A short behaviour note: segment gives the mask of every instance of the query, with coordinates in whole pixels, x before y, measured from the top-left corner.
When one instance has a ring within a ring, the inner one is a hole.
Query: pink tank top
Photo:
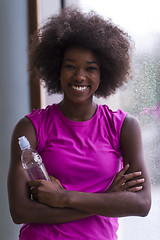
[[[86,192],[95,192],[100,193],[106,191],[112,182],[117,172],[122,168],[123,164],[120,148],[120,133],[123,122],[127,114],[120,110],[114,112],[105,105],[98,105],[96,113],[90,120],[82,122],[78,122],[67,119],[61,112],[57,104],[53,104],[45,109],[33,110],[31,114],[26,115],[32,122],[35,128],[37,135],[37,150],[42,157],[44,163],[49,174],[57,178],[61,183],[65,189]],[[52,240],[56,239],[67,240],[71,239],[76,240],[117,240],[118,219],[95,215],[90,217],[83,219],[63,224],[24,224],[21,229],[20,234],[20,240]]]

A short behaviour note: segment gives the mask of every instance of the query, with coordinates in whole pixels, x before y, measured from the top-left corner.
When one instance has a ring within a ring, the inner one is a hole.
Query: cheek
[[[93,73],[92,77],[96,80],[94,81],[100,82],[100,78],[101,76],[100,72],[95,72],[97,73]]]
[[[62,70],[60,73],[60,81],[65,82],[67,82],[67,79],[70,79],[73,74],[71,71],[66,71]]]
[[[100,75],[96,75],[98,76],[94,76],[94,79],[95,85],[99,86],[100,82]]]
[[[60,80],[61,86],[64,86],[67,82],[67,78],[68,78],[67,74],[66,74],[63,72],[61,72],[60,75]]]

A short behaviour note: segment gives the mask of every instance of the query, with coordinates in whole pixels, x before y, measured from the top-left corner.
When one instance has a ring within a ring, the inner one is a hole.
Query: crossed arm
[[[112,184],[106,193],[87,193],[65,190],[53,177],[51,182],[47,182],[43,180],[39,180],[28,182],[28,179],[21,165],[20,156],[20,150],[17,143],[18,137],[25,135],[30,140],[32,148],[36,148],[36,136],[34,128],[30,121],[27,119],[22,119],[17,125],[13,134],[11,148],[11,161],[8,179],[8,188],[10,208],[11,214],[14,222],[18,224],[26,222],[29,223],[62,223],[84,218],[96,214],[111,217],[117,217],[137,215],[138,216],[146,216],[149,211],[151,202],[150,191],[150,186],[149,179],[145,164],[143,155],[141,135],[139,125],[136,119],[127,116],[123,125],[121,135],[121,148],[125,167],[116,176]],[[30,195],[31,193],[36,200],[30,200]]]

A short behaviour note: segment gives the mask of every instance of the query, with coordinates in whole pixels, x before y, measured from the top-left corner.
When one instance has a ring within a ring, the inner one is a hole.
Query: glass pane
[[[160,153],[160,66],[160,13],[159,15],[160,4],[160,0],[129,0],[111,0],[113,1],[105,0],[94,1],[92,0],[71,0],[66,0],[65,3],[68,6],[73,3],[85,10],[90,10],[92,9],[104,16],[110,18],[117,24],[127,31],[135,42],[135,51],[133,59],[133,79],[114,95],[106,99],[99,98],[94,100],[98,102],[97,103],[110,105],[108,106],[113,109],[121,108],[138,118],[140,122],[142,130],[145,156],[152,184],[152,207],[148,216],[144,218],[136,217],[128,217],[120,219],[120,226],[118,234],[119,236],[119,240],[146,240],[160,239],[160,230],[159,226],[160,210],[160,199],[159,195],[160,191],[160,173],[159,175],[160,163],[159,159]],[[49,104],[60,101],[62,95],[54,95],[48,96],[45,90],[42,87],[43,96],[42,103],[42,107],[45,107]],[[54,1],[40,1],[43,2],[43,9],[50,9],[49,4]],[[50,16],[51,12],[45,13],[45,18]]]
[[[89,10],[93,9],[102,15],[110,18],[117,24],[127,31],[131,36],[135,43],[135,51],[133,59],[133,79],[114,95],[107,99],[96,99],[98,103],[103,103],[108,105],[113,109],[121,108],[126,111],[135,116],[139,119],[141,125],[143,138],[145,156],[152,184],[152,207],[148,216],[144,218],[136,217],[129,217],[119,219],[120,226],[118,234],[120,240],[126,239],[127,240],[145,240],[160,239],[160,230],[159,226],[160,210],[160,200],[159,195],[160,191],[160,173],[159,175],[160,163],[159,159],[160,153],[160,46],[160,16],[159,12],[160,6],[160,2],[157,0],[148,1],[142,0],[126,1],[128,0],[110,0],[90,1],[80,0],[79,3],[81,8],[85,10]]]

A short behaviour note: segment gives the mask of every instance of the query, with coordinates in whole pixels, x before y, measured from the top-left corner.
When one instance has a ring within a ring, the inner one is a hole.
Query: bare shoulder
[[[136,138],[141,137],[141,129],[139,121],[136,117],[129,115],[127,115],[123,123],[121,131],[121,142],[126,141],[124,140],[128,141],[131,138]]]
[[[33,125],[29,119],[25,117],[20,120],[16,125],[13,131],[11,142],[10,164],[8,174],[8,178],[7,182],[8,188],[8,194],[10,210],[12,216],[15,222],[20,220],[16,220],[20,218],[22,214],[21,211],[26,207],[24,207],[29,198],[29,192],[26,184],[28,180],[28,177],[22,166],[21,161],[21,150],[18,143],[18,138],[25,135],[30,142],[32,147],[36,147],[36,133]]]
[[[123,161],[124,165],[128,164],[128,162],[130,166],[128,172],[128,173],[132,173],[136,171],[141,171],[142,173],[141,178],[145,178],[145,182],[143,184],[143,190],[139,192],[139,194],[138,195],[142,197],[142,201],[147,200],[147,207],[149,210],[151,201],[150,192],[151,192],[150,181],[146,163],[144,155],[144,151],[143,144],[141,129],[140,125],[139,120],[135,117],[129,115],[125,118],[121,131],[120,142],[122,157],[123,155]]]
[[[18,185],[22,192],[23,192],[24,185],[26,184],[27,178],[21,163],[21,150],[18,143],[18,138],[22,136],[26,136],[29,141],[31,145],[31,146],[35,148],[36,146],[37,141],[36,140],[36,135],[34,127],[30,120],[26,118],[22,118],[16,125],[13,131],[11,142],[10,159],[10,165],[8,175],[8,185],[9,193],[12,192],[13,194],[11,194],[13,198],[13,195],[14,195],[13,190],[13,188],[15,192],[18,191],[18,186],[17,188]],[[13,184],[14,182],[15,184],[15,185]],[[18,192],[17,195],[18,197]]]
[[[135,162],[140,162],[144,161],[143,150],[143,146],[141,128],[138,119],[132,116],[128,115],[125,119],[121,129],[120,142],[121,150],[124,160],[125,163],[134,163],[134,166],[136,166]]]
[[[12,144],[13,146],[16,141],[17,143],[17,139],[22,136],[26,136],[29,141],[31,145],[31,146],[35,148],[37,143],[36,136],[36,132],[34,127],[31,121],[26,117],[25,117],[21,119],[20,119],[16,125],[13,131],[12,138]]]
[[[26,136],[29,141],[31,145],[31,147],[35,149],[37,145],[37,141],[36,132],[34,127],[32,123],[28,118],[25,117],[20,120],[19,120],[14,129],[12,134],[11,143],[11,163],[13,163],[15,164],[20,162],[20,158],[21,152],[18,142],[18,138],[22,136]]]
[[[132,128],[130,129],[136,128],[140,128],[140,124],[138,119],[135,117],[131,115],[127,115],[125,119],[124,120],[122,127],[122,131],[127,128],[127,129]]]

